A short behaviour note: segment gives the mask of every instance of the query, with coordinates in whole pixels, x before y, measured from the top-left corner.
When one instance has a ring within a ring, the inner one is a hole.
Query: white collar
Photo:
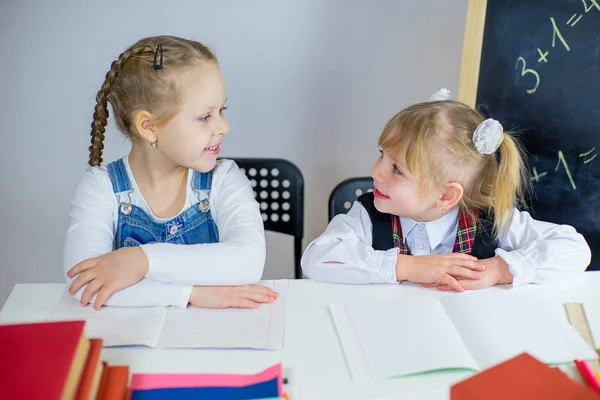
[[[455,235],[458,222],[458,215],[459,211],[457,206],[446,214],[435,220],[423,223],[426,229],[431,249],[433,249],[441,243],[450,235]],[[406,238],[419,222],[407,217],[400,217],[401,228],[403,235],[403,240],[406,241]]]

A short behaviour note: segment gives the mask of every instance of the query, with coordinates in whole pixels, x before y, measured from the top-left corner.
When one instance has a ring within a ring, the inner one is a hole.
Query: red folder
[[[570,378],[558,369],[550,367],[526,353],[524,353],[456,384],[451,387],[451,400],[545,400],[549,399],[572,400],[600,400],[596,393]]]

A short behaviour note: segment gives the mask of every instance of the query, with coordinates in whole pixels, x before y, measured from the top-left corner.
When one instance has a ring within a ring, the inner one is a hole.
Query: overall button
[[[208,201],[206,200],[204,200],[200,202],[198,208],[199,206],[199,210],[203,213],[207,213],[210,209],[210,205]]]
[[[120,207],[121,212],[126,215],[129,215],[132,211],[132,206],[128,203],[122,203]]]
[[[172,225],[169,230],[169,232],[171,235],[175,235],[176,234],[178,230],[178,226],[176,225]]]

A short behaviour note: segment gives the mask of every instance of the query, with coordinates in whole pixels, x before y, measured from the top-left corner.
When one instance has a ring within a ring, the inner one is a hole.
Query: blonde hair
[[[102,155],[104,135],[109,116],[108,102],[110,102],[118,129],[124,134],[130,137],[134,134],[132,125],[133,117],[137,112],[145,110],[153,114],[157,119],[157,123],[165,123],[178,112],[181,97],[176,83],[173,78],[174,74],[192,66],[207,62],[218,64],[216,57],[206,46],[198,42],[171,36],[156,36],[142,39],[128,48],[113,62],[97,95],[92,125],[89,165],[96,166],[102,164]],[[162,69],[155,70],[155,53],[157,62],[161,63]]]
[[[524,205],[524,190],[528,181],[526,174],[523,151],[511,134],[504,132],[504,138],[498,150],[490,155],[481,154],[475,147],[472,140],[474,131],[484,118],[479,112],[459,102],[453,101],[433,101],[410,106],[396,114],[386,125],[379,139],[379,146],[395,155],[406,153],[406,168],[418,180],[422,191],[432,187],[443,188],[450,182],[460,183],[465,191],[459,203],[460,209],[476,219],[477,211],[484,211],[494,215],[493,232],[495,237],[505,229],[512,215],[515,200]]]

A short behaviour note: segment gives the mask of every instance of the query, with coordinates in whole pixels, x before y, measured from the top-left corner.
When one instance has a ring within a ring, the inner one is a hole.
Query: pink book
[[[243,387],[271,380],[277,377],[278,381],[279,393],[283,393],[282,367],[280,363],[258,373],[249,375],[245,374],[221,374],[199,373],[182,374],[180,373],[168,373],[164,374],[156,373],[149,373],[133,374],[131,381],[131,390],[142,390],[168,388],[197,387],[217,386],[222,387]]]

